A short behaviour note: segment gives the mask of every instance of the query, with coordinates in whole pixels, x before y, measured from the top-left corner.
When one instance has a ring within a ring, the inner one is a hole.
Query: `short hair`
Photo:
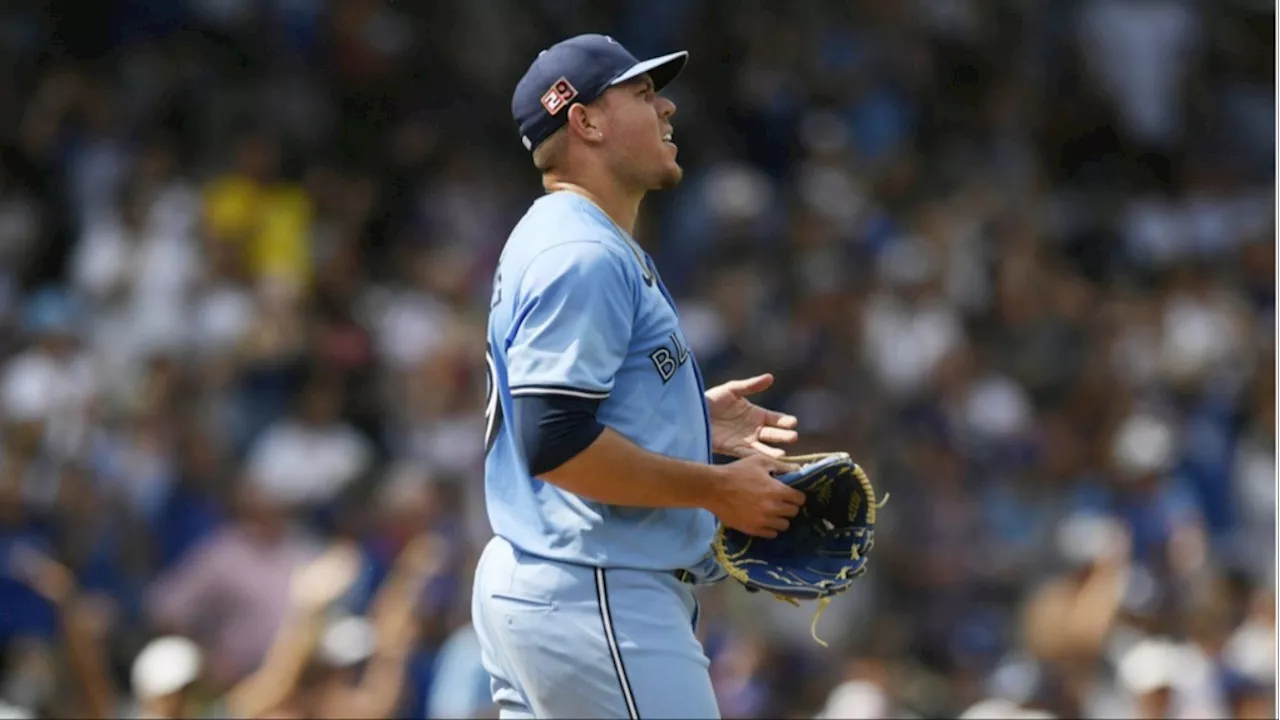
[[[536,168],[542,173],[546,173],[555,169],[556,165],[561,162],[567,142],[568,133],[565,127],[561,127],[549,136],[533,150],[533,161]]]

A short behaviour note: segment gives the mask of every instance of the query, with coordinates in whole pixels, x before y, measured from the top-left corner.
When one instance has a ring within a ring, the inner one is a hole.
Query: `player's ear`
[[[570,132],[587,141],[593,143],[600,142],[603,138],[603,114],[596,109],[582,104],[573,104],[568,110],[567,125]]]

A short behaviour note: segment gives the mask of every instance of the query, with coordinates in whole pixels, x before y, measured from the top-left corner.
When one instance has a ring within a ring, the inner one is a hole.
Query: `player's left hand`
[[[793,416],[765,409],[751,402],[748,397],[763,391],[773,385],[774,377],[770,374],[763,374],[752,378],[731,381],[707,390],[705,394],[710,414],[713,451],[725,455],[744,457],[757,453],[776,458],[784,456],[785,452],[771,444],[789,444],[798,440],[797,419]]]

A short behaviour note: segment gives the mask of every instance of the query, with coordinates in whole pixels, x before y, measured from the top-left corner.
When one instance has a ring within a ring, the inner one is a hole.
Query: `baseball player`
[[[515,122],[547,190],[512,231],[497,267],[488,328],[486,505],[495,535],[479,559],[473,595],[473,617],[500,717],[719,717],[705,655],[695,635],[698,607],[692,588],[724,577],[709,550],[718,521],[757,536],[775,537],[798,512],[805,496],[774,478],[782,451],[769,444],[794,442],[796,418],[759,408],[745,398],[773,382],[768,374],[706,390],[699,369],[679,326],[676,308],[649,256],[631,236],[641,201],[646,192],[675,186],[682,176],[672,135],[673,102],[657,93],[681,72],[688,54],[680,52],[641,62],[607,35],[581,35],[561,42],[539,54],[515,90],[512,105]],[[727,464],[711,465],[712,451],[741,458]]]

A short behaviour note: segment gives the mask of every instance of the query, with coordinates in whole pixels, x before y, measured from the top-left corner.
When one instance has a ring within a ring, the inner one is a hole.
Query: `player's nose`
[[[676,113],[677,107],[673,101],[664,96],[658,96],[658,109],[660,118],[665,119],[669,118]]]

